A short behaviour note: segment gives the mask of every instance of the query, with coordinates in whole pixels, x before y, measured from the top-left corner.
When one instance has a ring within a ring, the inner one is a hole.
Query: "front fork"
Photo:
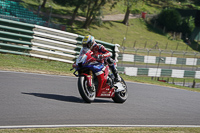
[[[93,76],[92,78],[92,76],[93,74],[91,70],[90,69],[89,74],[83,73],[76,74],[76,72],[78,72],[76,69],[73,74],[77,77],[79,77],[79,75],[84,75],[85,76],[87,81],[87,85],[88,87],[92,87],[93,82],[92,84],[93,79],[92,81]],[[70,69],[71,72],[74,68],[71,68],[73,69]]]
[[[93,79],[92,75],[92,71],[90,69],[89,74],[84,74],[86,73],[80,74],[85,76],[87,81],[87,85],[88,87],[92,87],[93,82],[92,77]]]

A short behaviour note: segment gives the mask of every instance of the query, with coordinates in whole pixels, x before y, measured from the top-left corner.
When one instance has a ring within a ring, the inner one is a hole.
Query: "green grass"
[[[110,22],[104,22],[100,27],[94,24],[88,29],[82,29],[78,26],[81,26],[81,22],[77,23],[73,28],[68,27],[67,31],[83,35],[91,34],[92,35],[98,39],[116,44],[121,44],[119,45],[124,46],[127,48],[124,52],[132,52],[128,50],[130,49],[134,50],[133,47],[142,49],[146,49],[146,48],[150,49],[154,48],[157,43],[157,49],[161,49],[165,50],[167,44],[167,50],[172,50],[187,51],[194,51],[193,49],[180,40],[173,40],[171,39],[169,34],[164,34],[163,35],[162,30],[156,29],[152,26],[146,23],[143,19],[139,18],[137,19],[130,19],[129,21],[129,25],[128,27],[125,25],[120,22],[122,21]],[[123,42],[124,37],[127,39]]]
[[[149,132],[158,133],[199,133],[200,128],[182,128],[178,127],[172,128],[167,127],[165,128],[158,128],[154,127],[150,128],[142,127],[125,127],[127,128],[119,127],[78,127],[74,128],[53,128],[35,129],[6,129],[0,130],[0,133],[142,133],[151,133]]]
[[[45,60],[45,59],[32,58],[25,56],[16,55],[4,54],[0,54],[0,69],[3,70],[17,71],[24,72],[44,73],[49,74],[57,74],[66,75],[70,75],[70,69],[72,65],[70,64],[54,61]]]

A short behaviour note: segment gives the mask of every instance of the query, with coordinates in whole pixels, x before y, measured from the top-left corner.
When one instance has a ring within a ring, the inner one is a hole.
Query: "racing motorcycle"
[[[121,76],[121,82],[115,82],[114,80],[114,76],[111,72],[108,65],[105,63],[99,62],[98,58],[96,57],[90,49],[86,48],[86,49],[81,50],[79,57],[78,57],[73,65],[73,67],[71,70],[75,69],[74,73],[73,73],[77,78],[78,76],[78,89],[80,94],[82,98],[85,102],[90,103],[94,101],[95,97],[106,98],[112,98],[114,102],[119,103],[124,103],[127,99],[128,95],[127,86],[125,82]],[[96,75],[94,69],[93,71],[93,66],[94,64],[98,71],[98,69],[103,71],[104,75],[103,78],[99,79]]]

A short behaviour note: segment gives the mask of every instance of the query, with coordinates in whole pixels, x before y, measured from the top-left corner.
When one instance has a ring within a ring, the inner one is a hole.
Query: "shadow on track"
[[[53,99],[55,100],[68,102],[81,103],[85,103],[82,99],[74,96],[68,96],[53,94],[38,93],[28,93],[22,92],[22,94],[31,95],[38,97],[49,99]],[[109,103],[113,101],[99,99],[95,99],[94,102],[95,103]]]

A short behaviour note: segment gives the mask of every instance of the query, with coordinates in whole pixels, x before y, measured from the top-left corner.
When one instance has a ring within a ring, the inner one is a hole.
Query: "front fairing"
[[[99,62],[92,56],[93,54],[93,53],[90,49],[86,48],[82,48],[80,52],[79,56],[76,60],[76,70],[78,71],[82,69],[87,68],[91,69],[93,72],[102,70],[104,68],[104,64]]]
[[[91,63],[84,64],[78,63],[76,69],[78,71],[82,69],[88,68],[89,69],[93,71],[94,72],[99,71],[103,69],[105,67],[103,63],[95,62],[89,62]]]

